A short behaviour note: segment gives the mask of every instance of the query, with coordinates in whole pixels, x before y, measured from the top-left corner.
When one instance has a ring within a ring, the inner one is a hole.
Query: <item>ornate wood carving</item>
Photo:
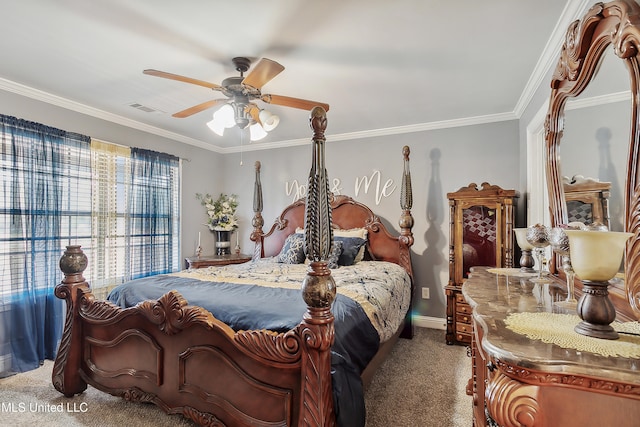
[[[505,427],[509,427],[532,426],[537,425],[541,426],[546,425],[544,412],[542,411],[538,402],[534,397],[537,394],[532,390],[536,386],[526,385],[514,380],[498,371],[497,374],[491,377],[486,387],[486,401],[487,409],[496,424]]]
[[[640,63],[639,59],[640,31],[640,5],[631,0],[623,0],[607,3],[596,3],[583,17],[570,25],[567,31],[559,60],[551,82],[551,92],[548,113],[545,123],[546,155],[547,166],[546,171],[549,194],[552,226],[567,223],[567,210],[561,176],[559,147],[564,125],[564,109],[567,99],[581,94],[593,78],[603,57],[603,53],[608,46],[612,46],[615,53],[624,63],[629,71],[630,85],[632,96],[632,115],[625,195],[625,230],[635,234],[627,246],[625,261],[625,276],[626,296],[636,318],[640,318],[640,245],[639,241],[640,229],[637,188],[640,183],[640,169],[638,165],[640,146],[638,107],[640,100]],[[625,310],[624,306],[617,309]]]
[[[164,295],[157,301],[144,301],[137,306],[141,313],[154,324],[158,325],[159,329],[169,335],[174,335],[186,328],[196,324],[201,324],[212,327],[214,318],[211,313],[199,307],[193,306],[188,306],[187,302],[177,291],[171,291]]]
[[[234,339],[239,346],[245,349],[249,352],[266,360],[278,362],[294,363],[300,359],[300,333],[291,331],[286,333],[277,333],[270,331],[263,330],[259,331],[240,331],[235,334]]]
[[[55,388],[67,397],[83,392],[88,385],[78,374],[82,357],[81,348],[82,330],[77,321],[79,301],[83,299],[85,294],[91,293],[89,287],[82,274],[87,265],[87,258],[78,245],[68,246],[61,259],[59,265],[65,277],[60,285],[56,286],[55,293],[57,297],[65,300],[66,304],[65,326],[52,371],[52,381]]]
[[[327,124],[326,113],[321,107],[315,107],[311,113],[310,123],[313,130],[312,165],[309,174],[307,199],[305,207],[305,252],[310,261],[310,267],[302,285],[303,298],[308,307],[299,330],[304,348],[302,361],[303,385],[303,399],[300,409],[302,424],[312,426],[334,426],[335,420],[331,383],[331,356],[330,349],[334,341],[334,318],[330,308],[336,294],[336,285],[327,264],[333,239],[332,224],[332,214],[329,187],[326,169],[324,148],[325,140],[324,133]]]
[[[408,146],[403,146],[403,173],[401,183],[401,195],[400,202],[402,213],[399,222],[401,232],[400,243],[401,241],[400,255],[402,264],[407,266],[407,267],[413,282],[413,275],[409,251],[414,242],[412,230],[414,222],[411,212],[413,203],[411,175],[409,163],[410,149]]]
[[[254,247],[253,259],[261,258],[262,254],[262,240],[258,238],[263,232],[264,220],[262,216],[263,204],[263,199],[261,182],[260,177],[261,163],[256,160],[255,167],[254,189],[253,200],[253,207],[254,215],[252,222],[253,230],[251,234],[250,239],[256,243]]]
[[[192,407],[187,406],[183,408],[182,412],[183,416],[190,419],[200,426],[211,427],[225,427],[225,424],[212,414],[208,413],[203,413]]]
[[[551,384],[561,386],[567,386],[575,389],[592,390],[596,390],[604,394],[608,394],[626,397],[640,400],[640,385],[636,386],[631,384],[599,379],[595,379],[587,376],[570,375],[559,373],[546,373],[515,366],[500,360],[496,360],[495,363],[499,370],[508,376],[521,382],[533,385],[547,385]]]

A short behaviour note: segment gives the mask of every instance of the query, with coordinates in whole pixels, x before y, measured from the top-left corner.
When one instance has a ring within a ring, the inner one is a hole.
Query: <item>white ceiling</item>
[[[263,87],[262,92],[321,101],[329,104],[327,137],[340,140],[366,135],[408,132],[445,124],[505,120],[517,116],[538,84],[543,73],[556,62],[557,48],[566,27],[561,18],[570,19],[585,0],[456,0],[329,0],[317,1],[288,0],[182,0],[26,0],[3,2],[0,41],[0,88],[219,152],[234,151],[239,145],[239,132],[227,132],[223,138],[212,133],[205,125],[214,110],[208,110],[184,119],[173,118],[170,114],[223,95],[207,88],[141,74],[143,69],[152,68],[219,84],[226,77],[239,75],[230,59],[240,55],[256,59],[266,57],[281,63],[286,69]],[[259,103],[281,117],[280,125],[255,148],[287,145],[310,139],[307,111]],[[160,111],[148,113],[129,106],[134,102]]]

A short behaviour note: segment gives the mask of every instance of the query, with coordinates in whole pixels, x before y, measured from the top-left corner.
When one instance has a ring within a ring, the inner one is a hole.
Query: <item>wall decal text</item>
[[[365,176],[355,179],[354,192],[356,198],[362,190],[364,194],[369,194],[372,184],[375,184],[375,202],[378,206],[382,198],[391,196],[397,187],[392,179],[387,179],[383,184],[381,172],[376,170],[369,176]],[[290,182],[285,182],[285,192],[287,196],[292,196],[292,201],[297,200],[307,195],[307,184],[301,184],[295,179]],[[342,194],[342,187],[340,178],[334,178],[330,184],[330,190],[333,194],[338,195]]]

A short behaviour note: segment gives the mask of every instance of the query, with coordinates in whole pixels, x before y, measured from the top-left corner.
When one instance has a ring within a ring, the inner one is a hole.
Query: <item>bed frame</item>
[[[310,120],[313,131],[312,161],[306,202],[299,200],[286,208],[268,233],[262,233],[262,196],[257,165],[252,240],[256,242],[256,256],[270,256],[279,252],[287,235],[293,233],[297,227],[304,227],[307,255],[310,261],[308,273],[302,284],[302,296],[308,307],[299,326],[285,333],[257,330],[235,332],[204,309],[191,305],[176,291],[169,292],[156,301],[145,301],[134,307],[122,309],[106,301],[96,300],[82,274],[88,261],[79,246],[68,246],[59,264],[66,278],[56,287],[55,294],[66,301],[67,311],[63,335],[53,369],[52,380],[56,389],[68,397],[83,392],[88,385],[130,401],[154,403],[170,414],[181,414],[202,426],[335,426],[331,379],[331,348],[334,338],[334,319],[330,308],[335,296],[335,284],[327,265],[334,225],[343,228],[365,227],[369,230],[367,256],[375,260],[386,260],[400,264],[412,276],[410,247],[413,243],[411,207],[412,203],[408,146],[403,149],[404,163],[401,202],[400,236],[394,238],[369,208],[347,197],[330,195],[324,160],[326,113],[321,107],[312,109]],[[365,383],[388,349],[387,343],[362,375]],[[403,330],[405,336],[412,336],[411,323],[406,321]]]

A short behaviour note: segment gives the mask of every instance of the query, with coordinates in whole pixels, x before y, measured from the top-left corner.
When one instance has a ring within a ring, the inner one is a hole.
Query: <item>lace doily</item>
[[[563,348],[570,348],[580,351],[589,352],[609,357],[640,358],[640,336],[621,334],[619,340],[609,340],[590,337],[575,333],[574,328],[581,320],[577,315],[542,312],[530,313],[530,312],[509,314],[505,320],[507,328],[519,334],[525,335],[529,338],[557,345]],[[617,331],[631,333],[640,335],[640,322],[614,322],[610,325]]]
[[[490,268],[486,271],[494,274],[501,275],[519,277],[534,277],[539,274],[536,272],[524,272],[519,269],[521,268]]]

